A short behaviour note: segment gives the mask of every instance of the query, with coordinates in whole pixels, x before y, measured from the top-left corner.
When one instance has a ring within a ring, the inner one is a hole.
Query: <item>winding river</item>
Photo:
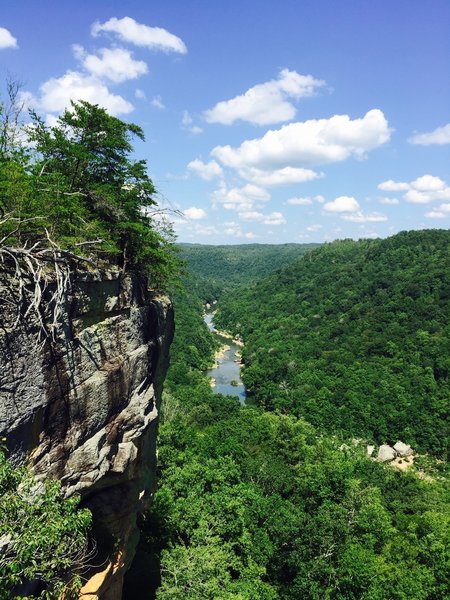
[[[240,353],[241,347],[231,339],[223,336],[215,330],[213,323],[213,313],[208,312],[204,316],[204,320],[210,331],[214,333],[222,344],[222,351],[219,352],[216,358],[216,366],[207,371],[207,376],[212,378],[213,382],[213,391],[224,395],[237,396],[242,405],[245,403],[246,396],[245,389],[240,376]]]

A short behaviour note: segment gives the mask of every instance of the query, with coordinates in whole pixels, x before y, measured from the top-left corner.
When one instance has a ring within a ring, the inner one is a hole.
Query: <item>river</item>
[[[205,313],[204,320],[210,331],[215,334],[223,346],[223,350],[218,354],[215,367],[207,371],[207,376],[212,378],[214,382],[213,391],[224,395],[237,396],[241,404],[245,403],[246,396],[245,389],[240,376],[240,353],[241,347],[232,340],[217,333],[212,322],[213,317],[213,313]],[[232,382],[237,382],[237,385],[232,385]]]

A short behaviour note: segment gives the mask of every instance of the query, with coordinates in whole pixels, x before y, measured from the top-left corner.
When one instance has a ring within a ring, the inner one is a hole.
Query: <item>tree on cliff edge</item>
[[[124,270],[131,269],[150,274],[153,286],[163,285],[176,270],[171,231],[163,233],[150,215],[156,204],[154,185],[148,174],[146,160],[132,160],[132,137],[144,140],[143,131],[138,125],[126,123],[110,115],[102,108],[81,100],[64,112],[53,126],[47,126],[36,113],[31,113],[32,123],[27,129],[28,140],[33,146],[1,156],[0,175],[0,241],[6,231],[9,242],[34,243],[50,238],[63,250],[95,257],[105,263],[116,264]],[[1,220],[6,214],[9,218],[2,227]]]

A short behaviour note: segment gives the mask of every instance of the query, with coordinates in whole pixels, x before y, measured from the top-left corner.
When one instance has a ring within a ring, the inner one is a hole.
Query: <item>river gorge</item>
[[[212,387],[215,393],[219,393],[230,396],[237,396],[242,405],[245,403],[246,395],[245,388],[240,377],[241,363],[240,353],[241,345],[231,338],[222,334],[215,329],[213,322],[214,312],[207,312],[204,316],[204,320],[211,332],[217,337],[221,344],[221,348],[217,353],[214,367],[207,371],[207,376],[211,378],[212,383]]]

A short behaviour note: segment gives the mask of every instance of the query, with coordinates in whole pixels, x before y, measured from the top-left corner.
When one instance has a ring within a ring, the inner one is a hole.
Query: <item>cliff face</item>
[[[173,332],[172,308],[167,298],[151,296],[138,280],[115,273],[99,274],[85,273],[76,276],[63,300],[61,320],[64,324],[58,331],[53,342],[37,343],[37,322],[27,318],[18,325],[14,323],[14,313],[3,307],[0,334],[0,429],[15,462],[27,461],[39,478],[55,478],[61,481],[67,494],[80,493],[83,504],[92,509],[98,552],[92,562],[98,565],[82,590],[82,598],[120,599],[124,572],[132,560],[137,539],[136,515],[145,508],[155,483],[156,441],[156,420],[162,384],[167,366],[167,355]]]

